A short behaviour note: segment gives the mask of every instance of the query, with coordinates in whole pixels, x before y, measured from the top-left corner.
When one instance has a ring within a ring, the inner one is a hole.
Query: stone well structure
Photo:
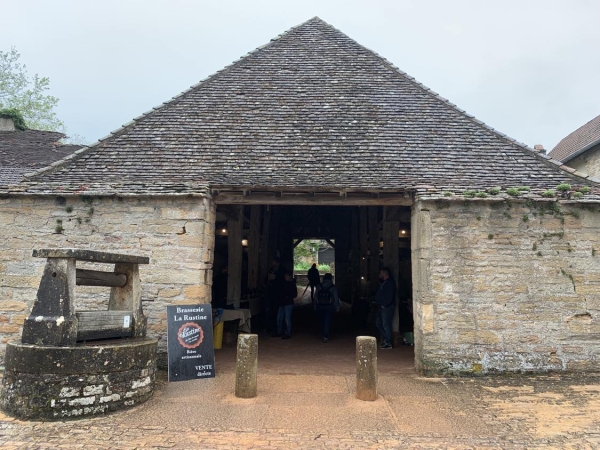
[[[146,318],[143,314],[138,264],[148,264],[148,258],[92,251],[68,249],[33,250],[33,256],[47,259],[31,315],[25,321],[22,340],[8,342],[5,361],[6,367],[0,401],[3,410],[19,418],[28,419],[58,420],[93,415],[121,409],[142,403],[152,396],[155,378],[157,341],[146,337]],[[107,310],[77,311],[75,307],[75,285],[112,286]],[[75,268],[77,261],[92,261],[105,264],[115,264],[112,272],[81,269]]]

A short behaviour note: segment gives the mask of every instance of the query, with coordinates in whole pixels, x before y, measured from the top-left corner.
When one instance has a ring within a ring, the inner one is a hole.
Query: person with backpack
[[[340,302],[337,289],[333,282],[333,278],[330,272],[323,276],[323,282],[317,287],[313,302],[314,309],[320,320],[322,337],[322,342],[325,343],[329,342],[330,329],[333,315],[340,310]]]
[[[307,273],[309,284],[311,291],[311,302],[314,302],[314,292],[319,285],[320,283],[320,275],[318,270],[316,264],[312,264],[311,268],[309,269]]]

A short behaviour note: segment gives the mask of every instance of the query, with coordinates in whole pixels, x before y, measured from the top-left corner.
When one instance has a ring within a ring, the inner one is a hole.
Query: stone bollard
[[[356,371],[357,387],[356,398],[360,400],[369,401],[375,401],[377,398],[377,380],[378,376],[377,367],[377,341],[375,337],[361,336],[356,337]]]
[[[258,348],[258,335],[254,334],[240,334],[238,337],[236,367],[236,372],[235,395],[240,398],[252,398],[257,396],[257,370]]]

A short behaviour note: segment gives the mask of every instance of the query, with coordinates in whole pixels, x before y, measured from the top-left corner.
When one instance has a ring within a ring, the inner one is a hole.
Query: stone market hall
[[[164,364],[166,348],[166,305],[210,303],[212,278],[227,264],[227,303],[237,306],[261,292],[272,259],[278,255],[284,267],[293,267],[294,246],[305,239],[329,240],[335,247],[335,279],[342,301],[353,306],[376,290],[379,267],[389,267],[398,285],[398,301],[410,301],[407,309],[395,308],[394,329],[398,334],[409,310],[414,320],[414,365],[421,374],[468,374],[506,372],[589,371],[600,370],[600,184],[595,180],[494,130],[424,86],[380,56],[316,17],[290,30],[97,142],[1,190],[0,208],[0,356],[7,341],[20,338],[21,327],[35,299],[45,261],[31,256],[34,248],[77,248],[148,256],[151,263],[140,268],[148,335],[159,339],[159,360]],[[93,288],[82,288],[80,309],[102,308]]]

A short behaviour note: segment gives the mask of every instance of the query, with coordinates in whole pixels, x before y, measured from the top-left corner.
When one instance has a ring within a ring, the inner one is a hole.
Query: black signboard
[[[215,377],[213,339],[212,312],[210,304],[201,304],[199,305],[189,305],[167,306],[167,315],[168,327],[167,331],[168,359],[168,381],[180,381],[201,378]]]

